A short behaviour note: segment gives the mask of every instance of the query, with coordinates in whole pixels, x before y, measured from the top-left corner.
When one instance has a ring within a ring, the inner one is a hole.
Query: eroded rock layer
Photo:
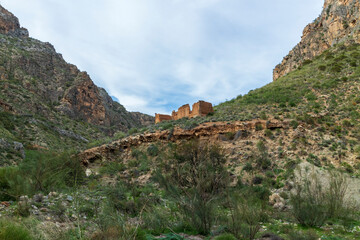
[[[248,132],[263,129],[272,129],[285,128],[289,127],[289,122],[285,120],[284,121],[274,120],[252,120],[254,121],[242,122],[227,122],[205,123],[195,128],[188,130],[177,127],[173,130],[166,130],[153,133],[147,133],[129,137],[107,144],[97,147],[89,149],[79,154],[79,156],[84,165],[87,165],[99,159],[111,158],[112,154],[123,151],[132,147],[138,146],[144,143],[147,143],[165,140],[166,141],[170,141],[187,140],[197,138],[213,136],[221,136],[221,134],[230,133],[235,133],[234,137],[238,138],[248,134]]]

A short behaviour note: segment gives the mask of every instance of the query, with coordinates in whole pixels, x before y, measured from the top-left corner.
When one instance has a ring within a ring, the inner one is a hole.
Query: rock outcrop
[[[0,5],[0,33],[3,34],[8,34],[19,37],[28,37],[29,35],[27,29],[23,28],[20,27],[19,19]]]
[[[359,0],[325,0],[324,6],[321,15],[310,24],[305,27],[300,43],[295,46],[279,65],[276,66],[273,72],[273,79],[274,81],[296,69],[303,64],[305,60],[310,60],[324,52],[326,50],[338,43],[360,43],[360,4]]]
[[[142,134],[121,139],[112,143],[89,149],[79,154],[79,157],[85,166],[99,159],[111,159],[112,155],[122,151],[130,149],[133,147],[138,146],[144,143],[149,143],[159,141],[171,141],[188,140],[190,139],[217,136],[231,132],[236,134],[234,135],[245,135],[242,133],[247,132],[255,131],[258,129],[269,129],[288,128],[290,123],[286,120],[282,121],[275,120],[256,120],[244,122],[227,122],[205,123],[189,130],[183,129],[177,127],[174,129]]]
[[[130,112],[130,113],[133,117],[134,118],[143,126],[148,126],[153,124],[154,122],[154,117],[153,117],[149,115],[138,112]]]
[[[213,108],[211,103],[203,101],[199,101],[199,102],[193,104],[192,109],[191,111],[190,106],[191,105],[187,104],[182,106],[177,110],[179,111],[173,111],[171,116],[169,115],[157,114],[156,112],[155,117],[155,123],[158,123],[163,121],[172,120],[176,120],[187,117],[187,118],[191,118],[201,116],[205,116],[210,113],[214,112]]]

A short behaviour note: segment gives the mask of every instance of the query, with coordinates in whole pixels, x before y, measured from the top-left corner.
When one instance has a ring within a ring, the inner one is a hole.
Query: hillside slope
[[[143,124],[147,124],[154,119],[146,114],[128,112],[121,104],[114,102],[104,89],[97,87],[86,72],[82,72],[74,65],[68,64],[50,43],[45,43],[29,37],[27,29],[21,28],[17,18],[0,5],[0,108],[1,122],[0,127],[1,137],[6,144],[2,146],[11,145],[16,141],[31,146],[37,145],[47,148],[66,148],[66,146],[80,146],[89,141],[111,135],[117,131],[126,131],[134,127],[139,127]]]
[[[234,175],[242,174],[235,169],[240,169],[251,161],[257,153],[257,142],[263,142],[268,151],[271,161],[280,168],[284,168],[293,161],[298,162],[305,161],[320,167],[341,169],[360,178],[360,99],[359,95],[360,87],[360,44],[346,46],[341,44],[326,51],[321,55],[310,61],[289,74],[263,87],[251,91],[247,94],[221,104],[215,107],[215,113],[204,117],[162,122],[147,128],[143,133],[81,152],[80,157],[91,169],[97,167],[99,163],[132,159],[130,152],[139,147],[145,149],[152,144],[156,143],[166,148],[166,144],[170,142],[178,143],[183,140],[200,139],[209,142],[216,142],[225,148],[234,170]],[[147,173],[138,178],[143,179]]]

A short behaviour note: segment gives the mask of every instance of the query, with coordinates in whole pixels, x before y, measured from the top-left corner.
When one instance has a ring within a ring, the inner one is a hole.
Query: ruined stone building
[[[199,101],[199,102],[193,104],[192,106],[192,110],[190,109],[190,105],[188,104],[182,106],[176,111],[174,110],[171,115],[158,114],[157,112],[155,115],[155,123],[158,123],[163,121],[172,120],[177,120],[185,117],[190,118],[201,116],[205,116],[210,113],[214,112],[213,108],[211,103],[203,101]]]

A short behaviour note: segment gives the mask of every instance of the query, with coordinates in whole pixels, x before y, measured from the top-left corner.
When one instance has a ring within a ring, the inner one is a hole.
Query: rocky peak
[[[310,60],[319,55],[326,50],[336,44],[341,43],[360,43],[360,9],[359,11],[360,4],[359,0],[325,0],[323,10],[320,16],[311,23],[305,27],[300,43],[295,46],[283,60],[280,64],[276,66],[273,72],[273,79],[274,81],[296,69],[306,60]]]
[[[29,36],[28,31],[27,29],[20,27],[20,24],[18,18],[11,13],[0,5],[0,33],[2,34],[6,34],[19,37],[27,37]]]

